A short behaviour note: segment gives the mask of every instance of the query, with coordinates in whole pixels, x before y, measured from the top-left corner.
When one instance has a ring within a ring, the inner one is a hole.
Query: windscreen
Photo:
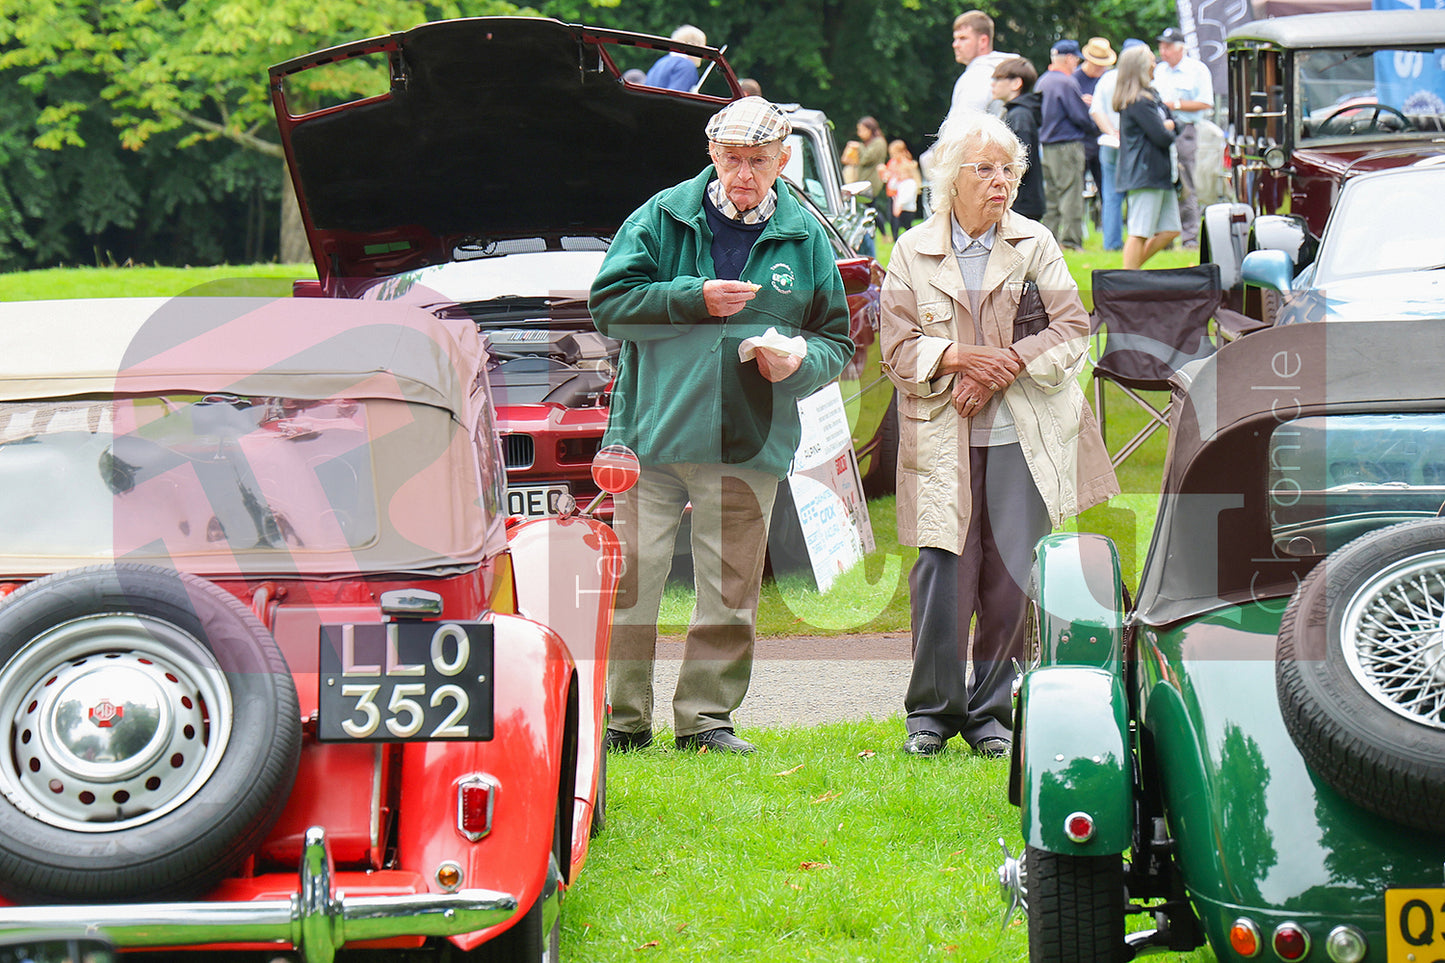
[[[1298,97],[1301,113],[1301,137],[1303,141],[1417,132],[1427,133],[1445,131],[1445,71],[1440,67],[1445,50],[1427,48],[1411,49],[1356,48],[1299,51],[1296,57]]]
[[[1445,414],[1433,413],[1359,414],[1308,417],[1284,422],[1273,430],[1269,446],[1268,500],[1271,534],[1278,550],[1300,558],[1322,555],[1369,531],[1390,524],[1437,515],[1445,503]]]
[[[378,538],[378,502],[373,483],[371,435],[367,407],[351,400],[293,401],[288,399],[169,395],[127,399],[8,402],[0,405],[0,540],[6,555],[74,558],[155,557],[232,552],[330,552],[365,548]]]

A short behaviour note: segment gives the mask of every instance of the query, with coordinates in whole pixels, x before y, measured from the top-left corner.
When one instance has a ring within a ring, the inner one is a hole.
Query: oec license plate
[[[564,495],[570,494],[570,486],[563,484],[556,485],[522,486],[512,486],[507,489],[508,514],[515,516],[529,518],[547,517],[558,514],[559,500]]]
[[[1385,895],[1385,916],[1387,960],[1391,963],[1445,963],[1445,889],[1437,888],[1419,889],[1387,889]]]
[[[493,738],[493,625],[486,623],[436,621],[321,625],[318,712],[318,739],[338,742],[483,741]]]

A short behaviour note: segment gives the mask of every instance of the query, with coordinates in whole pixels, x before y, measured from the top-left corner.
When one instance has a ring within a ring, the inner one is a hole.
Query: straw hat
[[[1083,59],[1092,64],[1105,67],[1112,66],[1116,61],[1117,57],[1108,40],[1102,37],[1091,37],[1082,48]]]

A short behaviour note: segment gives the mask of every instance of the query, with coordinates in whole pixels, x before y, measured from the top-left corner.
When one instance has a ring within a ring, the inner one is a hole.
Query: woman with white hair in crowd
[[[908,754],[933,756],[956,734],[982,756],[1006,755],[1011,749],[1011,688],[1016,663],[1025,661],[1025,588],[1035,542],[1067,518],[1119,492],[1102,438],[1076,378],[1087,352],[1089,320],[1056,239],[1043,225],[1010,210],[1028,161],[1021,141],[1001,120],[980,112],[955,112],[939,133],[928,175],[933,215],[901,236],[893,250],[882,296],[882,344],[885,369],[899,390],[900,439],[897,496],[899,542],[920,548],[910,579],[914,666],[905,699]],[[971,680],[964,660],[974,618]]]

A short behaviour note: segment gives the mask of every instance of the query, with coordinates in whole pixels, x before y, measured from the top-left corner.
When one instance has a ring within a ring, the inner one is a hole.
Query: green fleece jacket
[[[597,330],[622,342],[605,443],[623,443],[637,452],[643,464],[731,464],[784,476],[801,437],[795,402],[834,380],[853,353],[846,300],[833,249],[821,225],[804,210],[785,185],[779,181],[777,209],[753,247],[740,278],[761,286],[744,310],[726,319],[710,316],[704,304],[703,282],[716,277],[711,254],[712,235],[703,208],[705,188],[716,175],[710,166],[693,179],[658,193],[630,216],[618,232],[591,289],[589,304]],[[799,370],[775,385],[761,376],[755,361],[739,362],[739,345],[744,339],[764,333],[771,326],[786,336],[804,335],[808,348]]]

